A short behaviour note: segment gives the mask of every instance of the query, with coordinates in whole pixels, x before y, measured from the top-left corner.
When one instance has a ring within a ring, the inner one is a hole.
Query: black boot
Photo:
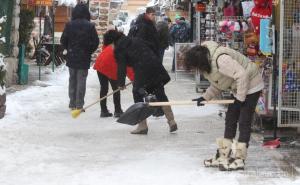
[[[114,112],[114,116],[115,118],[119,118],[123,113],[123,111],[122,110],[118,110]]]
[[[101,111],[100,117],[111,117],[114,115],[108,111]]]

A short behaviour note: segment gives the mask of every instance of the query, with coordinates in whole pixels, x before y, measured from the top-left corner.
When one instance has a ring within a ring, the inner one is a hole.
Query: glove
[[[199,97],[199,98],[194,99],[191,101],[197,101],[197,106],[203,106],[206,105],[200,102],[205,101],[206,101],[203,97]]]
[[[145,102],[153,102],[157,101],[157,99],[155,95],[151,95],[151,94],[145,97]]]
[[[148,95],[147,91],[143,88],[139,88],[137,92],[140,94],[138,95],[141,95],[143,97],[149,96]]]

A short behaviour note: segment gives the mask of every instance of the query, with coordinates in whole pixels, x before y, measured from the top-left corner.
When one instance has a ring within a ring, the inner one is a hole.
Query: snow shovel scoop
[[[194,105],[198,102],[192,101],[172,101],[168,102],[139,102],[134,104],[127,109],[120,117],[117,121],[117,122],[126,124],[131,125],[135,125],[141,121],[144,120],[153,114],[155,110],[155,107],[160,106],[180,105]],[[234,100],[212,100],[210,101],[203,101],[200,103],[207,104],[229,104],[234,103]]]
[[[81,109],[76,109],[71,111],[71,114],[73,118],[77,118],[82,112],[85,112],[85,110],[96,104],[101,101],[121,90],[123,89],[121,88],[119,88],[114,91],[103,97],[98,99],[98,100],[91,104]],[[126,84],[125,87],[129,86],[129,85],[133,83],[131,82],[130,82]]]

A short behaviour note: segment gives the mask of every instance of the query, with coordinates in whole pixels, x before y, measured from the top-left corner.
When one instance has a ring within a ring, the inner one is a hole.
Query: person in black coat
[[[164,86],[170,81],[170,77],[166,70],[160,61],[160,59],[151,49],[147,43],[143,40],[139,38],[135,38],[123,36],[115,43],[115,55],[118,66],[118,82],[120,87],[125,87],[126,67],[129,66],[133,68],[134,72],[133,95],[135,103],[144,101],[144,97],[148,94],[152,94],[156,96],[157,101],[169,101],[165,93]],[[162,108],[167,119],[170,128],[170,132],[173,132],[177,130],[177,125],[174,119],[174,115],[170,106],[165,106]],[[139,123],[137,128],[130,133],[134,134],[147,134],[148,130],[146,120]]]
[[[69,68],[69,75],[70,73],[69,82],[69,96],[70,100],[69,107],[71,109],[82,109],[84,104],[84,99],[86,88],[86,81],[88,73],[88,69],[90,68],[91,57],[92,53],[96,50],[99,44],[99,39],[94,25],[90,21],[90,14],[88,8],[85,4],[79,3],[75,7],[72,13],[72,20],[66,24],[66,25],[61,38],[61,43],[67,51],[67,64],[66,64]]]
[[[155,11],[152,7],[148,7],[146,10],[146,13],[144,13],[139,15],[136,20],[131,27],[128,34],[129,37],[137,37],[143,39],[149,46],[154,52],[157,56],[160,56],[160,46],[159,37],[155,24]]]
[[[171,23],[171,19],[167,17],[166,17],[162,20],[158,22],[157,22],[156,26],[158,33],[160,45],[160,52],[161,62],[163,62],[163,59],[165,51],[169,46],[170,42],[169,25]]]

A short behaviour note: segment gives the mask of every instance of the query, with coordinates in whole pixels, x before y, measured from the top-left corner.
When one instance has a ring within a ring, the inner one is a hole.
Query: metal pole
[[[52,9],[52,13],[53,15],[52,20],[53,24],[52,39],[52,72],[54,72],[55,56],[55,4],[56,6],[55,0],[53,0]]]
[[[41,16],[42,9],[40,5],[39,7],[39,41],[37,47],[39,47],[43,46],[41,44],[42,44],[41,39],[42,39],[41,26],[42,23],[41,18],[42,14]],[[39,75],[38,79],[41,80],[41,51],[40,49],[42,48],[37,48],[38,50],[38,57],[37,61],[38,59],[39,71]],[[38,45],[40,44],[40,46]]]
[[[196,29],[197,33],[197,38],[198,44],[201,44],[201,14],[198,10],[197,13],[197,25]]]

